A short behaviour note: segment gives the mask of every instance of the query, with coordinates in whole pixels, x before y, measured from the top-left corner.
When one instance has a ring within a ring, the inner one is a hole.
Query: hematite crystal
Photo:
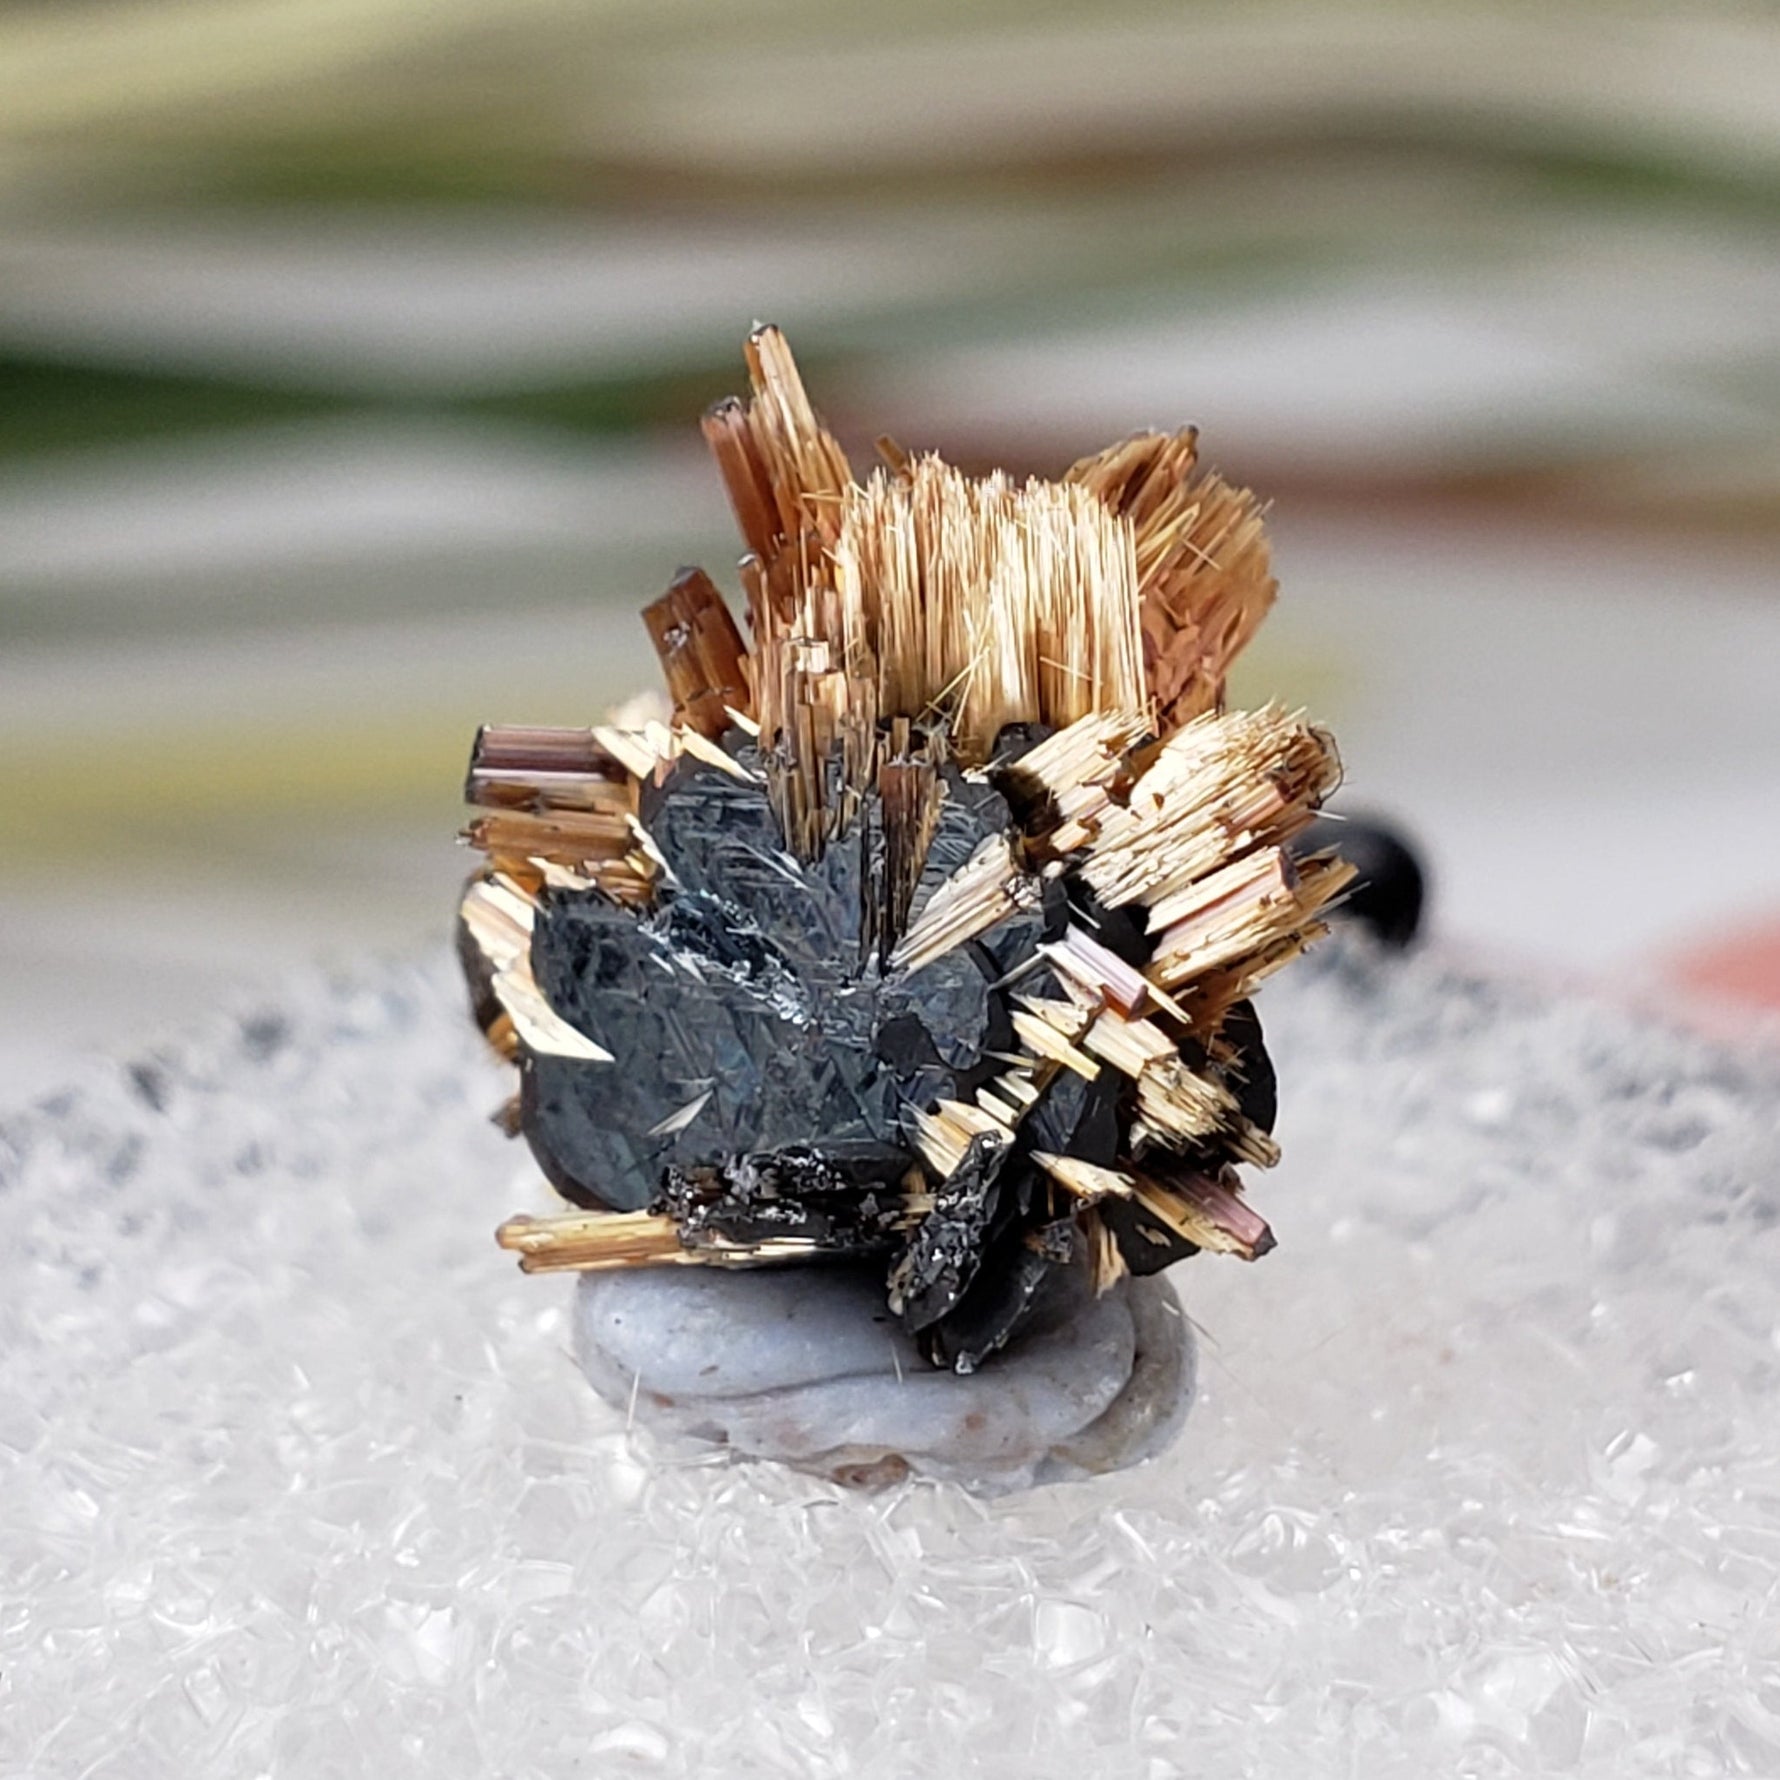
[[[981,1134],[907,1238],[903,1182],[922,1162],[910,1111],[968,1099],[995,1077],[1014,1043],[1010,996],[1061,991],[1037,948],[1063,934],[1068,910],[1061,890],[918,970],[887,966],[869,940],[875,827],[868,819],[809,867],[787,853],[763,783],[739,781],[701,761],[681,760],[643,797],[643,822],[667,870],[652,908],[634,915],[594,890],[555,892],[533,925],[531,971],[550,1006],[613,1054],[610,1064],[530,1052],[521,1059],[523,1133],[549,1179],[576,1205],[669,1214],[687,1234],[743,1245],[796,1236],[834,1253],[904,1250],[893,1280],[906,1326],[951,1364],[973,1365],[1004,1339],[1047,1268],[1071,1258],[1068,1219],[1050,1218],[1045,1245],[1028,1251],[1020,1243],[1036,1203],[1050,1210],[1053,1193],[1029,1157],[1035,1146],[1112,1161],[1118,1128],[1111,1094],[1071,1077],[1010,1145]],[[914,920],[950,874],[1015,819],[1000,792],[952,771],[940,775],[941,805],[908,914]],[[996,1293],[966,1298],[985,1256],[1009,1250]],[[742,767],[759,771],[759,753],[736,731],[723,744]]]

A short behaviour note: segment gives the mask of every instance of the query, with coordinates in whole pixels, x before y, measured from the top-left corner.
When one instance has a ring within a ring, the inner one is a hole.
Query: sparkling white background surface
[[[130,1071],[102,1069],[5,1132],[0,1194],[10,1232],[0,1282],[0,1772],[145,1779],[197,1773],[1009,1775],[1770,1775],[1780,1770],[1779,1070],[1595,1007],[1468,977],[1437,957],[1383,967],[1354,956],[1275,983],[1262,998],[1284,1083],[1285,1166],[1255,1188],[1282,1247],[1254,1268],[1199,1259],[1176,1276],[1201,1332],[1201,1400],[1173,1452],[1141,1471],[988,1504],[935,1485],[857,1497],[785,1472],[647,1444],[581,1387],[566,1351],[567,1283],[520,1279],[487,1240],[490,1224],[524,1195],[522,1158],[482,1122],[498,1084],[475,1050],[444,962],[295,991]]]

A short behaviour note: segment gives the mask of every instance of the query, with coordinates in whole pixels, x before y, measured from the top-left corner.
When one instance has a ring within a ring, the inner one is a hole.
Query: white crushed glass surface
[[[501,1086],[475,1045],[446,961],[307,988],[134,1068],[95,1072],[0,1134],[0,1772],[21,1775],[365,1774],[1082,1775],[1776,1774],[1780,1757],[1780,1068],[1593,1006],[1477,979],[1435,957],[1400,966],[1334,952],[1266,989],[1261,1004],[1281,1073],[1286,1164],[1254,1188],[1282,1246],[1257,1266],[1200,1257],[1173,1276],[1200,1329],[1199,1403],[1169,1453],[1139,1470],[991,1501],[929,1483],[868,1495],[633,1432],[582,1383],[568,1349],[571,1281],[522,1279],[489,1240],[497,1219],[532,1199],[521,1154],[484,1123]]]

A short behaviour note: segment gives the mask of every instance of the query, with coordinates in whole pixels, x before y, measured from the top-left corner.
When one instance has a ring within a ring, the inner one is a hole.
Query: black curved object
[[[1422,927],[1427,898],[1427,874],[1417,852],[1398,829],[1370,815],[1324,815],[1317,816],[1291,845],[1295,857],[1333,850],[1355,867],[1358,875],[1333,917],[1361,926],[1386,947],[1403,950],[1414,942]]]

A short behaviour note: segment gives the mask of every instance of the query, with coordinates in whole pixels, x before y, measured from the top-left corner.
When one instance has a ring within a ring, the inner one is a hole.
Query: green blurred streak
[[[1602,213],[1631,210],[1666,211],[1694,218],[1711,215],[1734,221],[1780,224],[1780,181],[1765,173],[1708,168],[1630,147],[1618,155],[1574,148],[1529,146],[1515,158],[1535,195],[1584,205]]]
[[[168,166],[166,177],[176,181],[180,204],[276,208],[289,205],[385,208],[394,205],[443,211],[460,206],[515,205],[554,209],[586,199],[588,180],[544,147],[517,144],[499,131],[476,133],[432,129],[247,144],[239,152]]]
[[[279,421],[348,415],[410,419],[484,416],[538,423],[592,435],[626,434],[665,424],[684,426],[712,401],[733,392],[739,380],[732,353],[695,367],[678,366],[659,372],[629,372],[480,397],[397,399],[275,385],[252,380],[153,370],[128,370],[13,353],[0,353],[0,456],[21,456],[71,448],[248,427]]]
[[[270,388],[245,381],[169,372],[122,370],[11,354],[0,355],[0,454],[15,455],[260,424],[269,421],[340,413],[362,405],[333,393]]]
[[[594,435],[622,434],[657,428],[690,429],[700,414],[713,403],[734,393],[746,381],[733,349],[704,363],[686,362],[658,372],[622,373],[460,399],[441,404],[436,411],[538,424]],[[799,363],[821,363],[804,354]]]
[[[17,768],[0,789],[0,827],[9,837],[9,872],[21,876],[102,860],[154,857],[215,859],[288,829],[308,833],[333,823],[383,822],[450,835],[461,822],[459,786],[471,734],[462,723],[436,712],[393,718],[319,724],[288,717],[253,726],[133,731],[128,746],[62,739],[54,749],[15,749]]]

